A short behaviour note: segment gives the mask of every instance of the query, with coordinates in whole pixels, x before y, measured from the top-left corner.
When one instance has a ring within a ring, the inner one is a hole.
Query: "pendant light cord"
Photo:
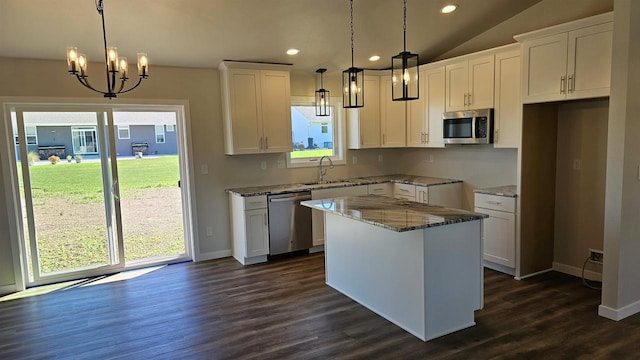
[[[354,66],[354,39],[353,20],[353,0],[350,0],[350,25],[351,35],[350,42],[351,40],[351,45],[352,69]]]
[[[406,16],[407,18],[406,12],[406,8],[407,0],[404,0],[403,11],[403,51],[406,52]]]

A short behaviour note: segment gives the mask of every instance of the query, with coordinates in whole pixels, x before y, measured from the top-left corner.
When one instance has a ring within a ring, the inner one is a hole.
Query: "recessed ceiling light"
[[[373,62],[376,61],[380,60],[380,56],[376,55],[372,55],[374,56],[371,56],[368,60]]]
[[[293,48],[289,49],[285,52],[289,55],[297,55],[300,51],[300,50]]]
[[[441,9],[441,13],[446,13],[444,14],[450,13],[456,10],[457,8],[457,6],[452,4],[450,4],[445,6]]]

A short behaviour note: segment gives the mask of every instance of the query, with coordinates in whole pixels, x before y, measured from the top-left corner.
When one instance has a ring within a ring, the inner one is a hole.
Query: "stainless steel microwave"
[[[477,110],[470,110],[450,112],[443,113],[443,140],[444,144],[486,144],[493,143],[493,109],[479,109]]]

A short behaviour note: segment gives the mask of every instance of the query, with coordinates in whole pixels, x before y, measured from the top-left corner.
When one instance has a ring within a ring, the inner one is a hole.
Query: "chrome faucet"
[[[329,162],[330,163],[329,168],[334,168],[334,165],[330,157],[325,155],[320,158],[319,165],[319,183],[324,183],[324,177],[326,174],[328,169],[323,169],[323,160],[326,158]]]

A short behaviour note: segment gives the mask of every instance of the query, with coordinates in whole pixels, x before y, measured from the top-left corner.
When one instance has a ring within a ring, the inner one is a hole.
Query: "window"
[[[288,167],[294,167],[317,166],[319,159],[323,156],[329,156],[334,164],[344,164],[343,128],[341,104],[336,101],[331,105],[330,116],[320,117],[315,115],[314,98],[300,97],[291,97],[291,103],[292,139],[292,150],[287,156],[287,161]]]
[[[25,126],[25,134],[28,146],[29,145],[37,145],[38,143],[37,132],[36,126]],[[19,137],[16,126],[15,128],[14,126],[14,136],[15,144],[18,145],[19,143]]]
[[[119,125],[117,126],[118,132],[118,139],[130,139],[130,129],[129,125]]]
[[[166,132],[174,132],[175,125],[174,125],[168,124],[170,125],[166,125]]]
[[[155,125],[155,135],[156,143],[165,143],[165,130],[164,125]]]

